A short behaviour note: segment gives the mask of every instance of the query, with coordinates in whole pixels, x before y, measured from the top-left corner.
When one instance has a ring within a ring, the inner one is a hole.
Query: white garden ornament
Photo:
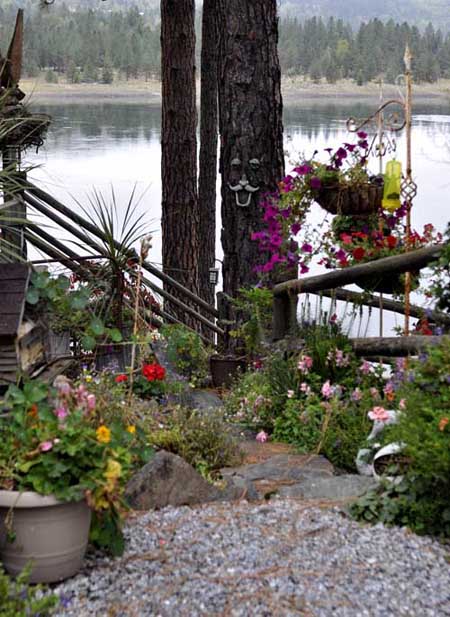
[[[374,422],[372,430],[367,439],[367,447],[363,448],[359,450],[355,462],[359,475],[372,476],[378,481],[382,479],[397,483],[401,481],[403,476],[386,476],[380,477],[375,470],[375,461],[387,456],[400,453],[406,445],[402,443],[391,443],[383,446],[375,439],[383,430],[388,425],[397,424],[400,412],[395,410],[386,410],[381,407],[376,407],[367,414]]]

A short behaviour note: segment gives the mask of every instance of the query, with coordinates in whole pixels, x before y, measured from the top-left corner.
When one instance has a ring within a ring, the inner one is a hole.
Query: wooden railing
[[[89,221],[63,204],[48,193],[28,181],[22,196],[25,202],[41,214],[82,242],[100,256],[108,257],[107,252],[101,243],[96,242],[95,238],[105,242],[106,237],[103,232]],[[149,274],[177,291],[180,297],[175,296],[164,289],[146,276],[142,276],[142,283],[163,299],[175,305],[192,317],[204,327],[220,337],[224,335],[223,329],[218,326],[215,321],[219,316],[217,309],[209,304],[191,291],[147,261],[143,261],[142,268]],[[51,258],[59,261],[79,273],[86,273],[86,268],[83,268],[83,258],[49,233],[40,225],[29,223],[24,233],[28,241]],[[173,323],[181,322],[162,308],[158,308],[154,311],[161,316],[164,320]],[[136,252],[132,251],[129,257],[137,257]],[[120,250],[121,246],[119,242],[115,242],[116,248]]]
[[[388,257],[326,273],[325,274],[287,281],[276,285],[273,290],[273,340],[279,340],[294,332],[297,324],[297,306],[298,294],[319,293],[337,299],[342,299],[372,306],[377,306],[377,297],[372,295],[368,297],[349,290],[339,289],[343,286],[364,281],[370,276],[399,274],[407,272],[416,272],[437,260],[443,247],[442,243],[433,246],[419,249],[400,255]],[[409,342],[402,345],[392,343],[399,340],[390,338],[358,339],[354,341],[355,351],[362,355],[389,355],[389,348],[397,355],[404,355],[416,351],[420,351],[425,343],[424,338],[432,340],[428,337],[413,336],[408,338]],[[404,312],[403,304],[394,301],[383,299],[383,308],[397,312]],[[450,326],[450,316],[434,311],[432,318],[435,322]],[[420,317],[424,310],[412,305],[409,315]],[[404,354],[400,353],[402,347]]]

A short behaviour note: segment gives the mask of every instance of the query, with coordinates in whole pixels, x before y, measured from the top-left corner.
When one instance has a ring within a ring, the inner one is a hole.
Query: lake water
[[[142,198],[139,209],[146,214],[149,230],[154,230],[154,247],[150,258],[157,264],[161,259],[160,208],[161,192],[160,169],[160,109],[155,106],[113,104],[54,105],[35,109],[51,114],[53,120],[46,143],[37,155],[27,153],[27,161],[42,166],[32,171],[29,177],[49,192],[77,211],[80,207],[74,200],[89,206],[88,195],[94,187],[105,195],[114,187],[118,202],[125,205],[134,187]],[[430,222],[443,231],[450,217],[450,99],[448,104],[415,105],[413,119],[413,174],[419,189],[414,205],[413,226],[419,229],[426,223]],[[364,118],[374,111],[376,104],[340,105],[314,104],[298,106],[290,106],[285,109],[285,145],[288,160],[295,160],[299,153],[311,154],[328,146],[335,147],[350,139],[346,127],[346,121],[349,116]],[[405,138],[403,134],[398,137],[397,159],[405,159]],[[379,163],[374,159],[370,168],[376,173]],[[314,217],[321,216],[319,207]],[[288,162],[286,166],[287,172],[292,167]],[[220,242],[217,256],[221,256]]]

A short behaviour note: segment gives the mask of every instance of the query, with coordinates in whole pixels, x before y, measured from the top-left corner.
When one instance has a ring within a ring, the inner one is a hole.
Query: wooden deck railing
[[[297,323],[296,307],[298,295],[304,293],[319,293],[323,291],[332,296],[334,290],[346,285],[361,282],[374,275],[396,274],[419,271],[438,258],[443,247],[442,243],[433,246],[419,249],[400,255],[388,257],[326,273],[325,274],[287,281],[276,285],[273,290],[273,340],[278,340],[293,332]],[[441,317],[440,321],[448,325],[450,317],[437,313],[437,317]],[[389,310],[396,310],[398,308],[391,302]],[[346,290],[339,290],[348,294],[356,293]],[[368,305],[374,306],[373,296]],[[419,307],[413,307],[413,311],[419,311]],[[359,298],[362,304],[366,303],[363,299]],[[351,296],[347,295],[347,300],[351,300]]]

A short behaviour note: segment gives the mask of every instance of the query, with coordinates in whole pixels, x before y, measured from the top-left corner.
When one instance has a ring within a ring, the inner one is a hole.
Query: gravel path
[[[57,614],[66,617],[102,616],[171,617],[251,616],[352,617],[431,617],[450,616],[450,567],[445,549],[436,542],[399,528],[363,527],[350,520],[337,510],[322,509],[296,501],[276,500],[260,505],[246,503],[209,505],[196,508],[172,508],[133,516],[126,528],[127,550],[121,559],[90,559],[83,573],[55,588],[67,606]]]

